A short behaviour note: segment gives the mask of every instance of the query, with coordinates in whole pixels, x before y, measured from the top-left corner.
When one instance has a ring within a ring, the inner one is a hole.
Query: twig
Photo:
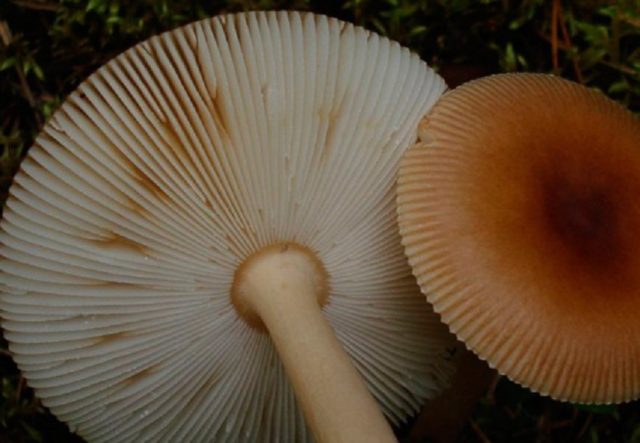
[[[640,78],[640,73],[632,68],[619,63],[615,63],[604,60],[599,60],[595,63],[603,65],[621,72],[628,75],[638,78]],[[563,51],[572,51],[572,47],[566,45],[564,42],[560,41],[558,44],[558,48]],[[549,43],[551,43],[551,38],[547,35],[541,32],[538,32],[538,35],[544,40]],[[581,72],[579,70],[576,76],[582,78]]]
[[[617,8],[615,14],[611,20],[611,37],[609,40],[609,47],[611,61],[615,63],[619,63],[620,59],[620,49],[621,27],[620,13]]]
[[[31,107],[35,107],[36,103],[34,96],[31,90],[27,80],[23,72],[19,63],[16,63],[15,70],[18,76],[22,93],[30,105]],[[2,41],[5,46],[9,46],[12,41],[12,34],[7,22],[5,21],[0,21],[0,37]]]
[[[624,13],[621,13],[618,9],[618,16],[620,20],[636,27],[640,27],[640,18],[636,18]]]
[[[512,420],[514,420],[516,417],[516,413],[510,408],[505,406],[503,409],[507,416]]]
[[[488,401],[492,404],[495,404],[495,392],[500,381],[502,377],[499,373],[496,373],[491,382],[487,391],[486,397]]]
[[[589,413],[585,422],[579,432],[575,440],[576,441],[580,441],[587,431],[593,419],[593,414]]]
[[[640,78],[640,72],[637,71],[632,68],[626,66],[618,63],[609,62],[607,61],[601,60],[597,62],[599,63],[606,66],[637,78]]]
[[[578,60],[573,48],[568,30],[564,18],[564,16],[560,2],[558,1],[559,6],[558,6],[561,17],[560,22],[560,26],[563,37],[564,42],[569,52],[573,67],[576,79],[579,83],[584,84],[584,79],[579,65]]]
[[[15,394],[15,397],[16,401],[19,401],[20,397],[21,397],[23,388],[25,384],[25,378],[21,375],[20,375]]]
[[[9,351],[5,349],[0,349],[0,355],[2,355],[11,358],[13,357],[10,351]]]
[[[549,429],[553,430],[565,428],[570,426],[575,422],[572,420],[563,420],[561,421],[553,422],[549,424]]]
[[[473,420],[469,420],[469,422],[470,426],[475,433],[479,440],[483,443],[491,443],[491,441],[481,429]]]
[[[548,405],[547,405],[543,414],[539,417],[537,425],[538,429],[538,433],[544,435],[543,439],[547,440],[549,436],[550,432],[551,425],[550,416],[550,410]]]
[[[11,44],[12,40],[12,35],[10,30],[6,21],[0,21],[0,39],[4,45],[4,46],[8,46]]]
[[[28,82],[24,73],[19,65],[20,64],[16,64],[15,69],[18,75],[20,83],[21,90],[24,96],[27,100],[29,104],[33,109],[37,105],[35,99]]]
[[[552,41],[550,36],[546,34],[541,31],[537,31],[537,35],[548,43],[551,44]],[[558,49],[564,51],[570,50],[571,48],[566,45],[563,41],[558,41]]]
[[[560,0],[553,0],[552,4],[551,23],[551,46],[552,64],[554,73],[559,74],[558,44],[558,24],[560,8]]]
[[[559,60],[559,49],[569,52],[569,56],[571,60],[574,73],[577,82],[584,84],[584,79],[579,64],[577,56],[573,50],[573,46],[571,40],[564,17],[561,0],[553,0],[551,15],[551,35],[550,37],[540,33],[541,37],[550,43],[551,47],[551,53],[553,72],[558,75],[560,71]],[[562,41],[558,41],[558,27],[562,35]]]
[[[52,12],[57,10],[59,4],[36,1],[26,0],[13,0],[13,3],[18,6],[29,9],[36,10],[44,11],[48,11]]]

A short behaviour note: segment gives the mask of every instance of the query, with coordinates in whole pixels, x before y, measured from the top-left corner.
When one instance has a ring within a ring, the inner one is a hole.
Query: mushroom
[[[559,78],[541,74],[494,75],[464,85],[443,97],[421,123],[420,142],[406,154],[400,166],[397,202],[402,242],[421,289],[453,333],[484,360],[511,379],[535,391],[557,399],[583,403],[605,403],[629,401],[640,396],[640,324],[637,320],[640,296],[640,122],[634,115],[599,92]]]
[[[92,441],[311,441],[299,405],[319,441],[392,441],[393,435],[378,406],[392,423],[401,423],[444,386],[453,368],[445,353],[453,338],[422,300],[403,253],[396,225],[394,181],[401,155],[416,139],[419,120],[445,89],[444,82],[414,54],[387,39],[335,19],[292,12],[254,12],[204,20],[152,38],[110,61],[73,92],[36,140],[13,183],[1,226],[2,325],[16,362],[44,404],[81,436]]]

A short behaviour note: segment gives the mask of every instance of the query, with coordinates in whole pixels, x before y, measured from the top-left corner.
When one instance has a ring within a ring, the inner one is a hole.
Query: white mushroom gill
[[[329,275],[330,294],[323,313],[387,417],[394,423],[401,422],[444,385],[452,368],[444,354],[452,339],[422,299],[404,257],[395,220],[394,178],[402,153],[415,141],[418,123],[446,87],[442,80],[412,53],[389,40],[337,20],[310,14],[269,12],[232,15],[205,20],[150,39],[109,62],[73,92],[37,139],[13,184],[1,226],[2,326],[17,363],[43,403],[83,437],[92,441],[307,441],[312,440],[269,336],[248,325],[235,310],[229,295],[236,268],[250,255],[271,244],[288,241],[313,250]]]

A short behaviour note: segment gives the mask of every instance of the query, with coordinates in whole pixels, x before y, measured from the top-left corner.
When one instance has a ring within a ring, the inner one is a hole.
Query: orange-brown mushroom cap
[[[398,188],[399,223],[405,251],[423,292],[450,329],[472,350],[512,380],[558,399],[587,403],[605,403],[626,401],[640,397],[640,158],[640,121],[624,108],[597,92],[549,75],[513,74],[493,76],[472,82],[447,94],[426,117],[420,131],[421,142],[406,154],[400,170]]]

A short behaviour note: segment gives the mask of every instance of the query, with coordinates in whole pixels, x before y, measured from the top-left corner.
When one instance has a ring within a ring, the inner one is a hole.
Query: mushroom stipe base
[[[313,251],[306,247],[295,243],[286,242],[274,244],[263,248],[249,256],[244,261],[237,269],[235,273],[230,293],[231,301],[240,317],[250,326],[256,330],[265,333],[267,329],[259,314],[256,310],[256,304],[270,302],[264,298],[277,297],[281,292],[277,289],[285,289],[292,284],[299,284],[306,287],[305,294],[314,294],[318,304],[321,308],[328,302],[329,294],[328,275],[322,262]]]

